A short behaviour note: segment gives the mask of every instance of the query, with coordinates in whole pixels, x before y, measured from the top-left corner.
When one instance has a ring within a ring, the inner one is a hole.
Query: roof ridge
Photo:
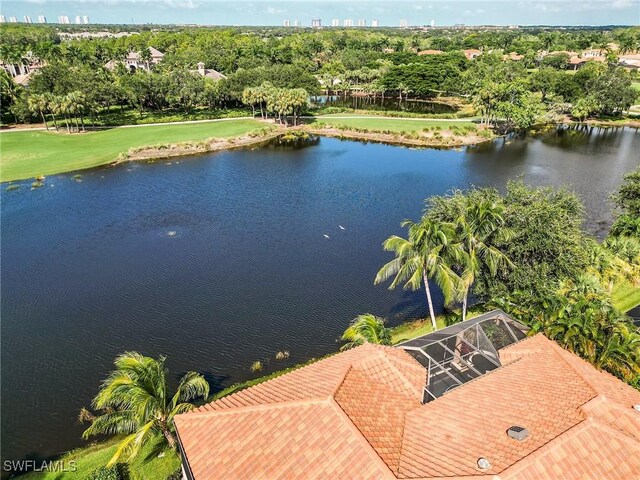
[[[343,409],[333,396],[330,396],[328,402],[329,404],[345,423],[354,433],[356,437],[369,453],[373,460],[380,467],[382,472],[388,472],[388,478],[395,480],[397,477],[378,453],[366,437]]]
[[[288,400],[261,404],[245,405],[221,409],[198,411],[200,410],[193,410],[186,412],[188,415],[183,414],[179,416],[185,418],[204,417],[227,414],[233,414],[241,412],[266,410],[271,409],[305,405],[326,403],[328,399],[333,397],[315,397],[296,400]]]
[[[589,379],[565,358],[564,353],[570,353],[576,357],[580,360],[586,362],[599,373],[605,373],[618,380],[616,377],[605,371],[597,368],[593,365],[585,360],[577,354],[565,349],[561,346],[554,340],[549,339],[543,335],[543,337],[551,343],[552,347],[555,351],[556,355],[570,368],[582,379],[594,393],[594,397],[589,400],[591,400],[600,394],[600,393],[591,380]],[[589,402],[585,402],[584,405]]]

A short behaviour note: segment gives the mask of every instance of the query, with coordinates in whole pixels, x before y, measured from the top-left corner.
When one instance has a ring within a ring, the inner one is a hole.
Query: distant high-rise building
[[[283,27],[290,27],[290,20],[284,20],[283,23]]]
[[[75,23],[78,24],[82,24],[82,17],[78,15],[78,16],[75,17]]]
[[[6,23],[6,20],[4,15],[0,15],[0,23]]]
[[[45,16],[41,15],[39,16],[38,17],[38,23],[42,24],[46,24],[47,22],[47,20]]]
[[[311,24],[312,28],[321,28],[322,24],[322,20],[320,19],[312,19]]]
[[[24,17],[24,23],[31,24],[32,22],[32,20],[30,16],[26,15]]]
[[[359,19],[358,22],[358,27],[365,27],[366,25],[366,20],[363,19]]]
[[[298,20],[294,20],[294,27],[299,27],[300,25],[300,21]]]
[[[430,26],[433,28],[435,25],[435,20],[432,19],[430,23]]]
[[[17,23],[17,18],[14,16],[10,16],[8,21],[10,22],[8,23]]]
[[[89,17],[85,15],[85,16],[82,17],[83,24],[89,24],[90,22]]]
[[[408,25],[408,23],[406,19],[402,19],[401,21],[400,19],[400,28],[406,28]]]
[[[346,27],[353,27],[353,20],[349,19],[345,19],[343,24],[345,28]]]
[[[371,21],[371,27],[375,27],[374,28],[379,26],[379,23],[377,19],[375,19]]]
[[[332,21],[331,26],[334,27],[339,27],[340,23],[339,19],[332,19]]]
[[[62,16],[58,16],[58,23],[61,24],[69,24],[70,22],[69,17],[65,15],[60,15]]]

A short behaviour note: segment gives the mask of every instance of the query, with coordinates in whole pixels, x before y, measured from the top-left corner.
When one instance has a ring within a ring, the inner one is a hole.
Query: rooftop
[[[632,407],[640,402],[640,393],[607,373],[598,370],[540,334],[524,338],[525,330],[502,312],[497,311],[402,344],[400,349],[367,344],[332,356],[175,417],[186,470],[194,479],[227,478],[439,478],[458,479],[467,478],[520,479],[561,478],[574,479],[603,478],[632,479],[640,469],[640,413]],[[425,356],[410,347],[429,352],[432,346],[447,347],[456,338],[473,347],[475,353],[499,362],[498,366],[434,398],[424,398],[432,380],[428,369],[436,365],[431,353]],[[518,441],[506,433],[513,426],[523,427],[527,438]],[[486,328],[503,329],[510,335],[490,336]],[[482,343],[484,338],[493,338],[495,342]]]

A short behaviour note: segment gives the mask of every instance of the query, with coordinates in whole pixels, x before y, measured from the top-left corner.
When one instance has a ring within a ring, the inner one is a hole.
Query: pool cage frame
[[[495,310],[480,316],[442,329],[418,338],[406,341],[398,345],[427,369],[427,380],[423,395],[423,403],[428,403],[452,390],[501,366],[498,351],[525,338],[530,329],[500,310]]]

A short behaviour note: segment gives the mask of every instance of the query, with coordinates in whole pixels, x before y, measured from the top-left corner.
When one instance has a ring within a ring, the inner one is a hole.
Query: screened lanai
[[[445,328],[421,337],[401,343],[397,346],[405,350],[427,369],[427,381],[422,402],[426,403],[443,395],[449,391],[500,366],[499,350],[525,338],[529,329],[500,310],[495,310],[480,316]]]

